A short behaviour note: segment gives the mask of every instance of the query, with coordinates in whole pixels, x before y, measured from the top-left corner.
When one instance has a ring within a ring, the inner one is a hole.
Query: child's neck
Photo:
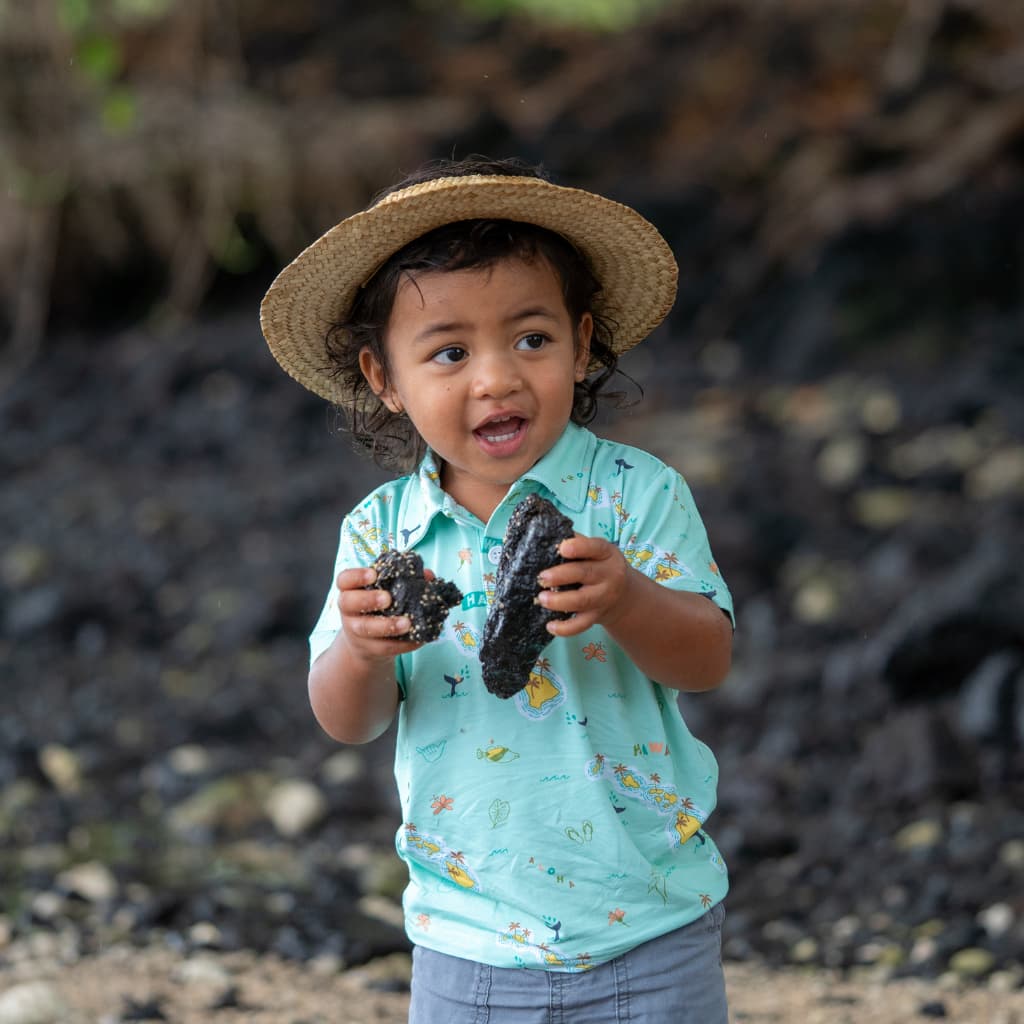
[[[508,493],[511,483],[492,483],[488,481],[468,480],[457,477],[453,478],[447,466],[441,466],[441,486],[451,498],[485,524],[489,521],[495,510]]]

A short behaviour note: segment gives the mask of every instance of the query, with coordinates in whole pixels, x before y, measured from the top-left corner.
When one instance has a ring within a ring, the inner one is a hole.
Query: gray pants
[[[669,1024],[728,1024],[728,1015],[721,959],[721,930],[725,912],[720,903],[689,925],[641,945],[618,958],[583,973],[571,973],[529,969],[498,968],[442,954],[415,946],[409,1024]]]

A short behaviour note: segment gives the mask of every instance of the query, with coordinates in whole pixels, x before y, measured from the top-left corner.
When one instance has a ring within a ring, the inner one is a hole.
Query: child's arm
[[[385,732],[397,709],[399,697],[393,658],[416,649],[422,644],[394,640],[411,628],[406,616],[378,616],[365,613],[387,608],[392,596],[385,590],[364,590],[376,577],[371,568],[353,568],[342,571],[337,577],[338,605],[343,624],[330,647],[319,656],[311,667],[308,682],[310,702],[315,716],[324,730],[335,739],[347,743],[365,743]]]
[[[551,588],[579,584],[579,590],[543,590],[537,600],[549,609],[574,613],[574,618],[549,622],[547,629],[555,636],[575,636],[595,624],[601,624],[646,675],[658,682],[677,690],[700,691],[715,688],[727,675],[731,663],[732,625],[723,611],[709,599],[697,593],[674,590],[659,584],[630,566],[617,546],[605,540],[578,535],[562,543],[558,552],[569,561],[540,573],[541,585]]]

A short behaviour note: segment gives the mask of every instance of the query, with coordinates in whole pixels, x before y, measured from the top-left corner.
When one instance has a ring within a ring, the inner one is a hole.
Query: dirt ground
[[[166,950],[114,949],[69,965],[29,958],[0,972],[0,1010],[15,986],[46,986],[50,1001],[65,1007],[54,1019],[71,1024],[113,1024],[125,1020],[164,1020],[181,1024],[208,1024],[212,1020],[253,1024],[399,1024],[406,1020],[407,993],[400,991],[408,974],[408,958],[399,954],[360,968],[342,971],[329,962],[307,965],[246,953],[200,953],[187,958]],[[772,970],[747,964],[726,965],[732,1020],[752,1024],[799,1021],[809,1024],[904,1024],[909,1021],[939,1018],[959,1024],[1024,1024],[1024,991],[998,992],[989,987],[953,987],[917,980],[841,979],[824,971]]]

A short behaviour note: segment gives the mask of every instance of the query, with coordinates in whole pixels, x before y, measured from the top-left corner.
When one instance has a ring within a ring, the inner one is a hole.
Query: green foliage
[[[57,7],[58,18],[63,29],[69,33],[76,34],[84,29],[91,21],[93,14],[93,5],[91,0],[59,0]]]
[[[243,235],[236,224],[233,221],[224,228],[220,237],[211,248],[213,257],[219,266],[229,273],[244,274],[254,269],[259,257],[252,245]]]
[[[66,31],[76,34],[102,21],[110,25],[117,26],[147,20],[154,20],[164,16],[170,11],[172,0],[109,0],[105,3],[100,0],[58,0],[57,11],[61,25]]]
[[[75,67],[96,87],[96,107],[100,123],[110,134],[119,135],[131,131],[136,119],[136,101],[133,92],[120,78],[124,64],[120,34],[123,29],[139,22],[161,18],[169,12],[172,0],[58,0],[57,12],[59,24],[72,41]]]
[[[113,11],[117,20],[126,22],[131,21],[154,20],[164,16],[168,13],[171,7],[171,0],[113,0]]]
[[[107,92],[102,101],[100,109],[101,122],[108,133],[112,135],[121,135],[131,131],[135,124],[137,112],[137,103],[135,95],[131,90],[121,87],[114,87]]]
[[[669,5],[674,0],[462,0],[464,8],[472,14],[485,17],[520,14],[544,21],[603,31],[622,31]]]
[[[0,178],[4,183],[9,198],[24,206],[54,206],[64,200],[69,190],[68,174],[60,169],[30,170],[9,159],[0,160]]]
[[[118,75],[122,65],[120,45],[116,39],[108,35],[90,35],[78,40],[76,47],[76,60],[79,67],[87,76],[100,85],[107,85]]]
[[[124,28],[142,21],[159,19],[169,12],[172,0],[57,0],[58,23],[70,39],[74,54],[73,63],[79,73],[92,84],[92,101],[99,124],[110,136],[120,136],[131,132],[137,123],[137,99],[134,91],[122,78],[124,64],[121,35]]]

